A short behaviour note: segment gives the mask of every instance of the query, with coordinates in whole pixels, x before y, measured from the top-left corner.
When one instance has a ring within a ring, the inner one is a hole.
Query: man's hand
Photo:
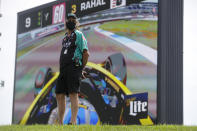
[[[82,79],[85,79],[87,76],[87,72],[86,71],[82,71]]]

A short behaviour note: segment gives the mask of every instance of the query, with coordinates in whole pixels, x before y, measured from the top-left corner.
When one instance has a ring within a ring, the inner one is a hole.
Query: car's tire
[[[104,68],[110,72],[114,75],[119,78],[119,80],[123,82],[126,86],[127,73],[126,62],[124,56],[123,57],[122,53],[118,53],[111,55],[105,60],[104,64]]]
[[[38,96],[37,95],[39,92],[44,86],[52,77],[52,69],[49,67],[43,67],[41,68],[40,68],[36,76],[35,81],[35,85],[34,83],[35,89],[34,96]]]

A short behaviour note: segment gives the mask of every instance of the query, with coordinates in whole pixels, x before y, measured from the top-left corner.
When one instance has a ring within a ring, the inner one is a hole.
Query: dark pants
[[[79,93],[80,91],[80,86],[82,71],[82,67],[80,66],[75,66],[74,64],[70,64],[70,65],[65,66],[61,68],[60,69],[60,74],[57,80],[57,84],[55,92],[57,94],[64,94],[68,96],[70,92],[71,93]]]

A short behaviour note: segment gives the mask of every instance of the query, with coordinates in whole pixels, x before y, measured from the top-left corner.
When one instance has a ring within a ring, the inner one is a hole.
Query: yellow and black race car
[[[97,64],[90,62],[88,62],[84,70],[87,72],[86,78],[82,80],[80,86],[81,91],[79,95],[79,109],[77,117],[77,124],[90,124],[94,125],[99,124],[133,124],[150,125],[154,124],[155,120],[148,112],[148,94],[146,91],[145,93],[133,94],[126,86],[127,72],[125,59],[121,53],[117,53],[110,56],[101,64]],[[55,96],[56,81],[60,72],[53,72],[51,68],[40,68],[36,77],[35,84],[35,98],[33,102],[26,112],[23,118],[21,119],[20,124],[55,124],[57,121],[57,105]],[[69,97],[66,101],[66,107],[65,111],[64,124],[69,123],[71,116],[70,102]]]

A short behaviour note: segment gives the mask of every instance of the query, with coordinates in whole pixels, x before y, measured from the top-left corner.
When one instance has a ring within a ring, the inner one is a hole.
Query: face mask
[[[66,27],[70,30],[74,30],[76,25],[75,23],[71,21],[67,21],[66,23]]]

